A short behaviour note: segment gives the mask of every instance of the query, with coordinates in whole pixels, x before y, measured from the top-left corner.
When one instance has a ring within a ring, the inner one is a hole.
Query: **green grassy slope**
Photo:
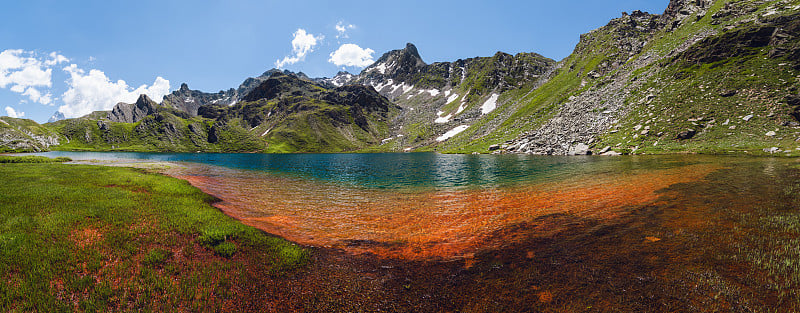
[[[282,273],[307,262],[307,251],[292,244],[241,224],[209,205],[212,199],[184,181],[131,169],[79,165],[27,164],[0,164],[0,265],[0,310],[7,312],[56,311],[171,311],[181,308],[187,311],[216,311],[230,308],[230,304],[252,303],[251,299],[242,299],[242,290],[271,275]]]
[[[236,123],[224,123],[199,117],[187,118],[182,118],[168,111],[163,111],[147,117],[137,123],[120,123],[86,117],[64,120],[46,125],[69,139],[62,144],[51,149],[57,150],[132,151],[193,152],[197,151],[216,152],[239,152],[260,151],[264,149],[265,145],[261,140]],[[209,133],[214,133],[219,139],[209,143]]]
[[[32,120],[7,117],[0,117],[0,152],[29,152],[44,151],[48,149],[51,144],[56,144],[62,139],[60,135],[47,127],[41,125]]]

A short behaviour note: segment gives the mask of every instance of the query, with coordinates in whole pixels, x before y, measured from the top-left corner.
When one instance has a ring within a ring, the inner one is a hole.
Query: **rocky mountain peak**
[[[179,90],[183,92],[189,91],[188,85],[186,83],[182,83]]]
[[[711,6],[712,0],[671,0],[661,17],[661,24],[671,29],[677,28],[682,23],[680,22],[693,14],[697,14],[697,16],[703,16]]]
[[[334,77],[330,78],[323,78],[313,79],[313,81],[320,84],[324,86],[333,87],[340,87],[346,85],[351,84],[356,77],[357,76],[345,71],[339,71]]]
[[[135,103],[131,104],[123,103],[118,103],[107,116],[108,119],[114,122],[130,123],[134,123],[139,121],[145,117],[156,112],[159,105],[145,94],[141,94]]]
[[[403,50],[405,53],[414,58],[420,60],[418,61],[422,61],[417,49],[416,46],[411,43],[407,43],[405,48]]]
[[[64,114],[59,111],[56,111],[50,118],[48,121],[48,123],[56,122],[57,121],[64,120],[65,118]]]
[[[145,94],[141,94],[138,98],[135,104],[136,106],[141,107],[152,107],[154,108],[158,106],[158,103],[151,99]]]
[[[392,78],[413,72],[427,65],[421,58],[417,49],[413,44],[407,43],[404,49],[393,50],[384,54],[374,63],[362,71],[362,74],[375,75],[380,75]]]
[[[283,72],[275,72],[242,98],[245,101],[256,101],[260,99],[273,99],[288,95],[302,95],[310,92],[314,89],[311,85],[316,86],[315,84],[296,75],[290,72],[288,74]]]

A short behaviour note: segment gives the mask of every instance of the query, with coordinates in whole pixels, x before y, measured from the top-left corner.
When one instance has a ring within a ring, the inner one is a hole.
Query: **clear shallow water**
[[[529,223],[545,216],[565,214],[583,218],[611,219],[625,213],[627,208],[654,202],[659,196],[659,191],[672,185],[700,180],[732,159],[689,156],[608,158],[604,157],[545,157],[509,155],[444,155],[431,153],[411,154],[295,154],[282,155],[47,152],[46,156],[65,156],[78,160],[122,160],[180,162],[186,167],[169,169],[165,173],[188,181],[205,192],[222,199],[216,206],[245,223],[302,244],[340,248],[356,253],[370,252],[388,257],[409,258],[454,258],[467,257],[478,251],[507,243],[514,239],[492,237],[509,226]],[[559,225],[550,225],[541,229],[541,233],[554,233],[563,228]]]

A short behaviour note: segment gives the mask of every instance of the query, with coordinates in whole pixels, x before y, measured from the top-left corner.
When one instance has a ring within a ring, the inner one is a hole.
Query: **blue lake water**
[[[236,154],[214,153],[146,153],[124,152],[71,152],[55,151],[36,154],[51,157],[67,156],[75,160],[131,160],[197,163],[235,169],[264,172],[276,175],[351,185],[367,188],[388,189],[421,188],[468,188],[505,187],[539,181],[553,180],[578,175],[593,175],[605,173],[646,170],[682,166],[704,162],[723,162],[727,158],[688,156],[639,156],[619,158],[609,157],[568,157],[513,155],[461,155],[426,153],[331,154]]]

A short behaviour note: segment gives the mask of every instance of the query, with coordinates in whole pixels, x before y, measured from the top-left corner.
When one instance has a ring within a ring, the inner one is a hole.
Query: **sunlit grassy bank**
[[[308,259],[307,251],[284,240],[270,236],[228,217],[209,204],[214,199],[183,181],[134,169],[94,166],[53,164],[33,163],[15,163],[27,160],[2,157],[0,178],[0,311],[117,311],[122,310],[185,311],[229,309],[239,304],[240,297],[247,293],[241,289],[254,285],[252,280],[286,273],[304,265]]]

